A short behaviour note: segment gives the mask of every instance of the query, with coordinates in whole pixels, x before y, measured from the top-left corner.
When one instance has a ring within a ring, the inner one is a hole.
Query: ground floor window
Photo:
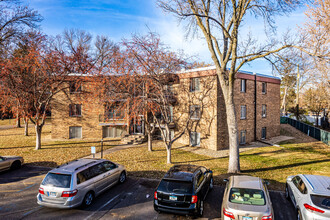
[[[82,127],[80,126],[73,126],[69,127],[69,137],[70,139],[77,138],[82,138]]]
[[[246,144],[246,130],[244,130],[240,132],[240,144]]]
[[[261,139],[266,139],[266,127],[263,127],[262,130],[261,135]]]
[[[123,135],[124,129],[125,128],[120,127],[116,126],[118,127],[110,126],[103,126],[103,130],[102,135],[103,133],[102,137],[105,138],[114,138],[121,137],[122,133]]]
[[[190,145],[193,146],[200,146],[200,133],[196,132],[190,132]]]

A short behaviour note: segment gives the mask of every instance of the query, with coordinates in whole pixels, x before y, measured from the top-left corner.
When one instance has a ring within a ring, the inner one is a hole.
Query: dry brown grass
[[[42,149],[38,150],[35,150],[35,132],[34,128],[29,128],[29,136],[24,136],[24,128],[15,128],[3,130],[0,130],[0,155],[14,155],[23,156],[25,163],[28,163],[32,165],[55,167],[66,162],[86,156],[90,155],[91,151],[91,146],[95,146],[98,152],[101,149],[100,144],[98,140],[88,141],[84,140],[78,141],[66,140],[68,141],[54,141],[50,139],[50,133],[51,125],[45,125],[42,134]],[[119,144],[119,141],[113,142],[104,142],[104,149],[110,148]]]

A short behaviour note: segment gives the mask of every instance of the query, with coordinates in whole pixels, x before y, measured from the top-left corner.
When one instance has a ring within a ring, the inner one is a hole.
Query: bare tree
[[[216,72],[219,79],[225,102],[229,137],[229,160],[228,173],[236,173],[240,172],[237,122],[234,101],[234,82],[236,74],[243,65],[251,61],[261,58],[265,58],[286,48],[295,47],[287,40],[281,46],[277,41],[273,39],[267,44],[260,46],[257,45],[257,41],[250,35],[244,40],[240,39],[241,26],[245,17],[250,13],[262,18],[265,22],[266,27],[274,31],[274,16],[288,13],[300,5],[303,1],[296,1],[274,0],[270,1],[248,0],[231,1],[225,0],[220,1],[208,0],[158,0],[159,5],[164,11],[172,13],[181,20],[187,21],[187,29],[198,34],[200,30],[205,39],[213,61],[216,68]]]

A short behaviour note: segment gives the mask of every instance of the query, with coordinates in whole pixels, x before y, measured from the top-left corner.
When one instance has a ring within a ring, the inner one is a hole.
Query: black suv
[[[154,209],[159,212],[161,211],[168,212],[185,215],[190,214],[199,216],[203,216],[203,202],[205,199],[209,190],[213,188],[213,175],[212,171],[202,166],[190,165],[175,165],[168,171],[160,182],[154,194]]]

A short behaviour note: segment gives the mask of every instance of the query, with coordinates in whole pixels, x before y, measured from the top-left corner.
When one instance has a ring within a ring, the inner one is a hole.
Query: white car
[[[286,194],[286,198],[291,200],[296,209],[297,217],[298,220],[330,220],[330,177],[324,176],[299,174],[295,176],[290,176],[287,178],[285,196]]]

